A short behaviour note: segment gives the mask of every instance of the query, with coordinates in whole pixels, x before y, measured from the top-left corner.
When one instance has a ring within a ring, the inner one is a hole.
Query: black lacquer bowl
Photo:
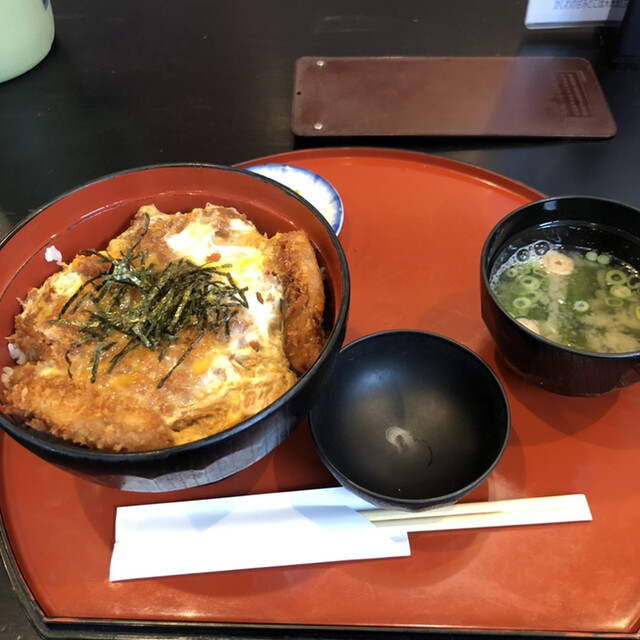
[[[312,437],[322,461],[343,486],[371,503],[384,508],[415,511],[455,502],[486,480],[504,453],[510,430],[510,411],[503,388],[491,368],[468,348],[443,336],[415,330],[396,330],[373,334],[352,342],[341,350],[333,373],[309,416]]]
[[[538,240],[547,241],[552,244],[580,247],[600,253],[609,253],[628,263],[635,269],[640,269],[640,211],[622,203],[598,198],[578,196],[567,196],[536,201],[523,206],[503,218],[488,235],[481,254],[481,311],[483,319],[495,342],[499,353],[507,364],[524,378],[549,391],[570,396],[598,396],[640,381],[640,351],[620,353],[601,353],[571,348],[544,338],[524,326],[505,310],[490,287],[491,276],[505,250],[511,253]]]
[[[331,227],[312,205],[291,190],[269,179],[247,171],[220,166],[187,164],[147,167],[115,174],[83,186],[64,195],[37,211],[9,234],[0,245],[2,268],[0,275],[0,331],[2,336],[12,335],[14,316],[21,310],[17,298],[24,298],[29,288],[39,285],[59,267],[44,258],[45,248],[53,244],[66,259],[85,248],[104,248],[109,239],[126,228],[130,219],[140,206],[152,203],[165,212],[184,211],[210,203],[235,207],[253,221],[260,231],[269,235],[301,228],[310,237],[325,275],[327,343],[319,358],[288,392],[256,415],[221,433],[185,445],[145,452],[101,452],[81,447],[15,423],[0,411],[0,424],[9,435],[38,456],[62,468],[106,486],[133,491],[158,492],[189,488],[219,481],[251,465],[278,446],[306,416],[331,372],[344,338],[350,290],[347,262],[342,249]],[[5,345],[0,351],[0,367],[13,364]]]

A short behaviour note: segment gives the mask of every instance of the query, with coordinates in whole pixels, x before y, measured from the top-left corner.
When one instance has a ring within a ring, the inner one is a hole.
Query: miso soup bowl
[[[544,338],[527,328],[505,310],[490,287],[491,274],[502,264],[505,250],[510,254],[539,240],[553,244],[577,247],[614,256],[628,263],[636,269],[640,269],[640,210],[615,201],[585,196],[567,196],[544,199],[527,204],[514,211],[501,220],[488,235],[481,253],[481,314],[502,358],[513,370],[532,383],[552,392],[570,396],[598,396],[637,383],[640,379],[640,351],[620,353],[598,353],[571,348]]]
[[[235,207],[252,221],[261,232],[269,234],[300,229],[310,238],[325,276],[327,342],[318,359],[285,394],[257,414],[222,432],[187,444],[157,450],[137,452],[108,452],[89,449],[19,424],[0,411],[0,424],[6,433],[37,456],[63,469],[103,485],[130,491],[159,492],[190,488],[219,481],[246,468],[265,456],[286,439],[306,416],[330,375],[344,338],[350,290],[346,258],[331,226],[310,203],[288,188],[268,178],[244,170],[212,165],[184,164],[146,167],[111,175],[75,189],[38,210],[0,242],[0,329],[2,337],[11,335],[15,316],[20,310],[18,298],[24,298],[31,287],[39,285],[59,267],[45,259],[45,249],[53,244],[67,262],[83,248],[103,249],[109,239],[123,231],[140,206],[153,203],[164,212],[187,211],[209,203]],[[5,344],[0,350],[0,368],[13,364]]]

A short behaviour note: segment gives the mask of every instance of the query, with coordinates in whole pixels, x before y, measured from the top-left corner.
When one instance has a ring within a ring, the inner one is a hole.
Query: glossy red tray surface
[[[115,510],[118,505],[224,496],[335,485],[315,453],[305,422],[270,455],[234,477],[208,487],[163,495],[123,493],[83,481],[39,460],[5,436],[0,437],[0,504],[10,550],[16,565],[45,620],[129,620],[266,625],[377,627],[408,629],[519,631],[636,636],[640,627],[640,487],[637,474],[640,446],[640,386],[596,398],[565,398],[534,388],[505,368],[480,317],[479,259],[484,237],[501,217],[540,193],[475,167],[419,154],[378,150],[329,149],[292,152],[267,159],[311,169],[333,183],[343,199],[345,219],[340,238],[350,264],[352,295],[346,342],[375,331],[396,328],[422,329],[446,335],[470,347],[492,367],[505,386],[512,412],[512,432],[505,454],[487,482],[465,499],[471,501],[578,493],[586,493],[593,515],[593,522],[411,534],[411,557],[265,569],[109,583],[108,571],[113,542]]]

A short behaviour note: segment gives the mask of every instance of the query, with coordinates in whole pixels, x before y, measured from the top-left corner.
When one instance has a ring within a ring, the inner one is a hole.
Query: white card
[[[622,22],[629,0],[529,0],[524,24],[530,29],[551,28],[559,28],[579,26],[608,24]]]

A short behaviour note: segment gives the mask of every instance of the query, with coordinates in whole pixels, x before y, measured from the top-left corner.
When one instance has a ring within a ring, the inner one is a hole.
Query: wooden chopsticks
[[[438,531],[459,529],[586,521],[593,520],[585,495],[580,494],[565,495],[470,503],[460,503],[438,507],[424,511],[413,512],[378,509],[358,511],[377,527],[396,528],[399,532]]]

